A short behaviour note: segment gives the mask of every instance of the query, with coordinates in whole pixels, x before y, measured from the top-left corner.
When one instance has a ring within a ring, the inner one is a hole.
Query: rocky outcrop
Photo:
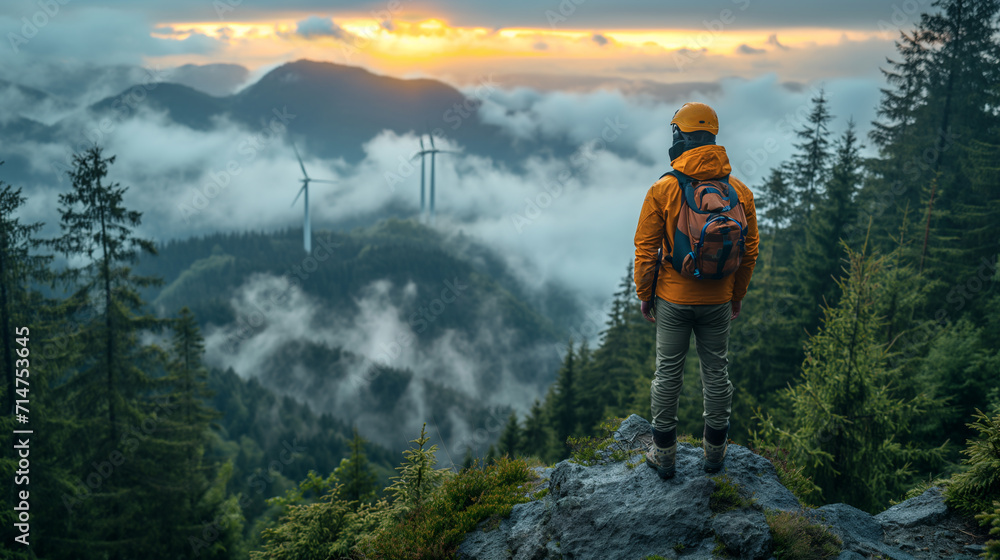
[[[537,469],[548,492],[541,498],[515,506],[510,516],[492,530],[480,529],[469,533],[459,549],[459,558],[483,560],[515,559],[520,560],[564,559],[641,560],[650,556],[691,559],[725,558],[768,559],[774,547],[764,511],[800,511],[817,523],[824,524],[844,542],[840,559],[885,557],[894,559],[955,558],[973,559],[978,550],[972,538],[958,539],[957,526],[949,529],[948,523],[965,523],[947,509],[937,488],[873,516],[843,503],[812,509],[802,508],[795,496],[779,482],[776,470],[769,461],[742,446],[730,445],[723,471],[715,476],[704,473],[701,449],[683,443],[678,446],[677,475],[664,481],[642,462],[643,454],[636,453],[626,460],[612,460],[610,450],[602,451],[604,459],[591,467],[564,460],[553,468]],[[649,423],[635,415],[625,420],[615,435],[623,448],[645,449],[651,440]],[[712,510],[712,496],[722,484],[737,489],[743,503],[728,511]]]

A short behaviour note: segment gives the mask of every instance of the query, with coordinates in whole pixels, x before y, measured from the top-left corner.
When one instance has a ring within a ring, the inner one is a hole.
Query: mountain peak
[[[293,77],[297,76],[308,79],[320,79],[334,77],[341,79],[352,78],[359,78],[365,76],[377,76],[362,67],[348,65],[325,61],[319,61],[308,59],[300,59],[277,66],[262,78],[261,82],[274,79],[287,81]]]

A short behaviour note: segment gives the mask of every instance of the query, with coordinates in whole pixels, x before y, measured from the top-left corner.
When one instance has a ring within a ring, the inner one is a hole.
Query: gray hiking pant
[[[670,431],[676,427],[678,402],[683,386],[683,370],[692,330],[695,334],[697,350],[699,356],[704,406],[703,421],[716,430],[726,430],[731,412],[731,406],[734,389],[728,377],[728,346],[732,308],[730,302],[714,305],[680,305],[655,297],[656,341],[656,368],[651,387],[651,402],[652,424],[658,431]]]

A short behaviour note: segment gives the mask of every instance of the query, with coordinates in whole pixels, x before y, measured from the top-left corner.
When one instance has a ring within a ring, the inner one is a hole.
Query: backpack
[[[665,256],[682,276],[700,279],[721,279],[733,273],[739,268],[745,248],[747,221],[743,208],[739,203],[737,191],[728,181],[728,175],[713,180],[696,180],[675,170],[664,174],[661,178],[669,174],[677,178],[682,194],[682,204],[674,237],[674,246],[671,254]]]

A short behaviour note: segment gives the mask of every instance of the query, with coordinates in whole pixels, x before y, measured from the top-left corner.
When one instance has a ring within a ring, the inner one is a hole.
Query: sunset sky
[[[531,85],[534,76],[550,80],[578,76],[675,82],[706,81],[732,76],[747,78],[774,72],[781,80],[803,82],[819,78],[876,75],[900,28],[908,27],[929,0],[902,3],[850,1],[833,4],[782,0],[726,0],[697,3],[583,0],[434,2],[413,0],[345,1],[184,0],[175,2],[108,0],[68,2],[49,17],[35,1],[6,1],[0,9],[0,27],[5,31],[7,56],[0,58],[0,71],[38,59],[159,66],[221,62],[237,63],[259,73],[286,61],[305,58],[363,66],[375,72],[402,77],[430,76],[465,84],[491,73]],[[34,35],[28,22],[42,23]]]

